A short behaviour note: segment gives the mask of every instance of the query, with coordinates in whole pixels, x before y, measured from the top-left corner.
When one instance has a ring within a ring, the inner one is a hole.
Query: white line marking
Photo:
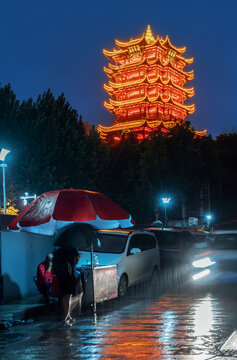
[[[221,351],[232,350],[236,351],[237,349],[237,331],[234,331],[226,341],[221,348]]]

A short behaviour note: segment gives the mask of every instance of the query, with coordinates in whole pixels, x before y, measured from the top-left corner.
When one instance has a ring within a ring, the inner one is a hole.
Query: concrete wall
[[[33,276],[36,275],[37,265],[44,260],[47,253],[53,252],[55,248],[53,247],[54,240],[52,236],[40,235],[23,232],[15,233],[17,232],[2,232],[1,241],[1,257],[3,281],[3,285],[4,299],[5,301],[18,299],[37,294],[38,292],[33,281]]]

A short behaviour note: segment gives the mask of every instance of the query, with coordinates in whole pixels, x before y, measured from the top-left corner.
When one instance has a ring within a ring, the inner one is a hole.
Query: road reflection
[[[213,306],[212,297],[208,294],[204,299],[200,299],[198,304],[194,306],[194,314],[193,321],[194,335],[198,337],[203,336],[209,336],[214,327],[214,323]]]
[[[4,359],[33,360],[43,359],[52,360],[58,359],[63,360],[85,359],[92,360],[109,359],[128,360],[175,360],[179,359],[196,360],[205,360],[224,356],[221,349],[224,343],[236,329],[237,318],[236,311],[236,298],[237,284],[229,286],[219,285],[214,287],[203,289],[195,287],[185,288],[158,294],[145,287],[133,292],[125,299],[112,301],[98,307],[98,312],[96,316],[84,313],[71,327],[66,327],[56,316],[30,327],[31,339],[24,341],[18,342],[9,346],[5,352],[0,348],[0,358],[4,353]],[[237,355],[232,351],[231,355]],[[21,331],[16,329],[12,331]]]
[[[188,359],[203,360],[208,353],[207,338],[211,336],[215,326],[219,326],[215,322],[215,318],[213,311],[218,311],[217,307],[213,310],[213,298],[209,295],[197,299],[193,298],[193,293],[184,296],[168,294],[162,296],[154,302],[145,302],[143,307],[140,312],[135,311],[131,313],[124,310],[120,320],[116,319],[116,327],[111,322],[111,327],[107,331],[102,342],[101,347],[102,358],[111,359],[173,359],[173,355],[189,355]]]
[[[174,343],[174,334],[176,330],[178,323],[178,316],[176,312],[174,311],[166,311],[161,315],[162,323],[160,330],[161,334],[158,340],[160,344],[163,344],[163,353],[169,354],[172,350],[175,344]]]

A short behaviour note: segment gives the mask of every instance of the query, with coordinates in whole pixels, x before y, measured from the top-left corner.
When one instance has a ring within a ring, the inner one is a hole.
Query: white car
[[[101,266],[106,265],[117,265],[118,289],[118,294],[120,298],[126,294],[128,287],[152,278],[157,279],[158,272],[160,268],[160,261],[159,248],[155,235],[145,231],[123,230],[119,229],[117,230],[98,230],[98,237],[97,242],[94,246],[94,254],[97,261],[97,265]],[[80,253],[80,266],[87,265],[90,263],[90,250],[78,249]]]

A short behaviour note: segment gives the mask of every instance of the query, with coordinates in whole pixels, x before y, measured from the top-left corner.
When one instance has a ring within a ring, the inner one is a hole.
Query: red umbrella
[[[106,228],[129,227],[133,225],[131,215],[110,199],[102,194],[100,193],[85,190],[68,189],[64,190],[57,190],[44,193],[31,203],[28,208],[9,224],[9,230],[16,230],[16,226],[20,229],[31,232],[51,235],[57,232],[57,230],[70,224],[75,222],[80,223],[86,223],[91,225],[95,228]]]
[[[22,217],[24,216],[31,206],[32,206],[36,199],[35,199],[27,205],[20,214],[13,219],[8,226],[8,228],[12,231],[20,231],[20,229],[18,225],[17,225]]]

